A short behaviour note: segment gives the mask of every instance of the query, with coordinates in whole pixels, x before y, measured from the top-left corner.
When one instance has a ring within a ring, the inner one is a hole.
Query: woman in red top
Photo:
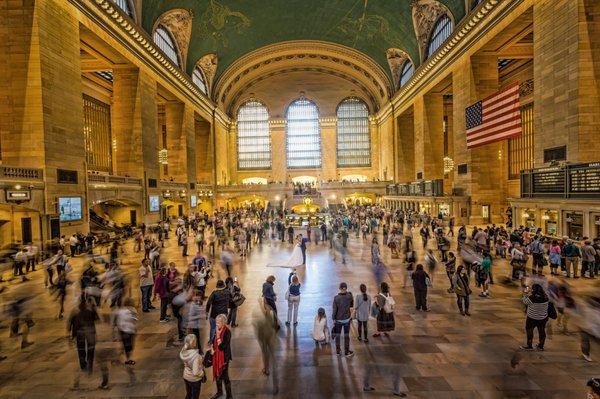
[[[225,384],[226,398],[228,399],[232,399],[231,384],[228,373],[228,362],[232,359],[230,342],[231,340],[231,332],[227,325],[227,316],[223,314],[219,314],[216,318],[216,327],[217,329],[212,343],[213,363],[212,365],[214,378],[217,384],[217,393],[210,399],[215,399],[221,397],[223,394],[223,390],[222,385]]]

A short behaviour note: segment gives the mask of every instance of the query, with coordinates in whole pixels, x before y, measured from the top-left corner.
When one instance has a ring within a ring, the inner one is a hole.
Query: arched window
[[[471,5],[470,10],[474,10],[477,6],[483,2],[483,0],[472,0],[471,3]]]
[[[130,3],[129,0],[113,0],[118,7],[122,10],[130,17],[133,19],[134,17],[133,11]]]
[[[341,102],[337,110],[337,167],[363,167],[371,165],[370,136],[368,114],[368,109],[365,103],[359,99],[355,98],[350,98]]]
[[[238,169],[271,169],[271,143],[269,127],[269,116],[267,108],[261,103],[254,100],[250,100],[240,107],[237,117],[237,138],[238,160]]]
[[[287,164],[287,168],[317,168],[321,167],[321,142],[318,110],[316,105],[311,101],[304,99],[298,99],[291,103],[286,114],[287,121],[286,142]]]
[[[177,48],[175,42],[170,33],[166,28],[161,25],[159,25],[154,32],[153,39],[155,43],[163,52],[170,60],[178,66],[181,66]]]
[[[204,76],[200,68],[196,67],[193,72],[192,77],[192,82],[205,94],[207,94],[207,89],[206,82],[204,78]]]
[[[406,60],[403,65],[400,71],[399,78],[398,82],[399,88],[401,87],[408,82],[408,80],[412,77],[414,70],[414,66],[413,64],[410,60]]]
[[[438,20],[435,24],[432,30],[427,49],[426,58],[432,55],[450,35],[453,30],[453,25],[452,21],[448,15],[444,14]]]

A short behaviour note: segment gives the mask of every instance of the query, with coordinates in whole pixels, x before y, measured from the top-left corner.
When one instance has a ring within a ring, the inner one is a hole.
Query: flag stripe
[[[496,119],[496,123],[482,127],[480,126],[474,129],[467,131],[467,136],[476,136],[491,129],[500,129],[507,124],[515,124],[516,121],[520,120],[520,112],[514,111],[499,119]]]
[[[465,113],[467,127],[466,131],[467,149],[518,136],[522,133],[519,94],[519,84],[515,83],[489,96],[483,100],[466,108]]]

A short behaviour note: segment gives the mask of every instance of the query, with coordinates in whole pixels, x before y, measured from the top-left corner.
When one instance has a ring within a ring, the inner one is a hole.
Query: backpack
[[[385,300],[384,307],[383,305],[383,310],[387,313],[394,313],[395,301],[389,294],[387,297],[381,294],[380,294]]]

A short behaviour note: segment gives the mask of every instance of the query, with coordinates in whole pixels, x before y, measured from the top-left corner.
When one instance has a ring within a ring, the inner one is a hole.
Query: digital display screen
[[[160,204],[159,197],[158,195],[150,195],[149,198],[149,212],[158,212],[160,208]]]
[[[58,201],[59,209],[59,218],[61,222],[73,221],[82,219],[82,201],[81,197],[59,197]]]
[[[190,200],[190,204],[192,208],[195,208],[197,205],[197,196],[195,195],[191,195]]]

